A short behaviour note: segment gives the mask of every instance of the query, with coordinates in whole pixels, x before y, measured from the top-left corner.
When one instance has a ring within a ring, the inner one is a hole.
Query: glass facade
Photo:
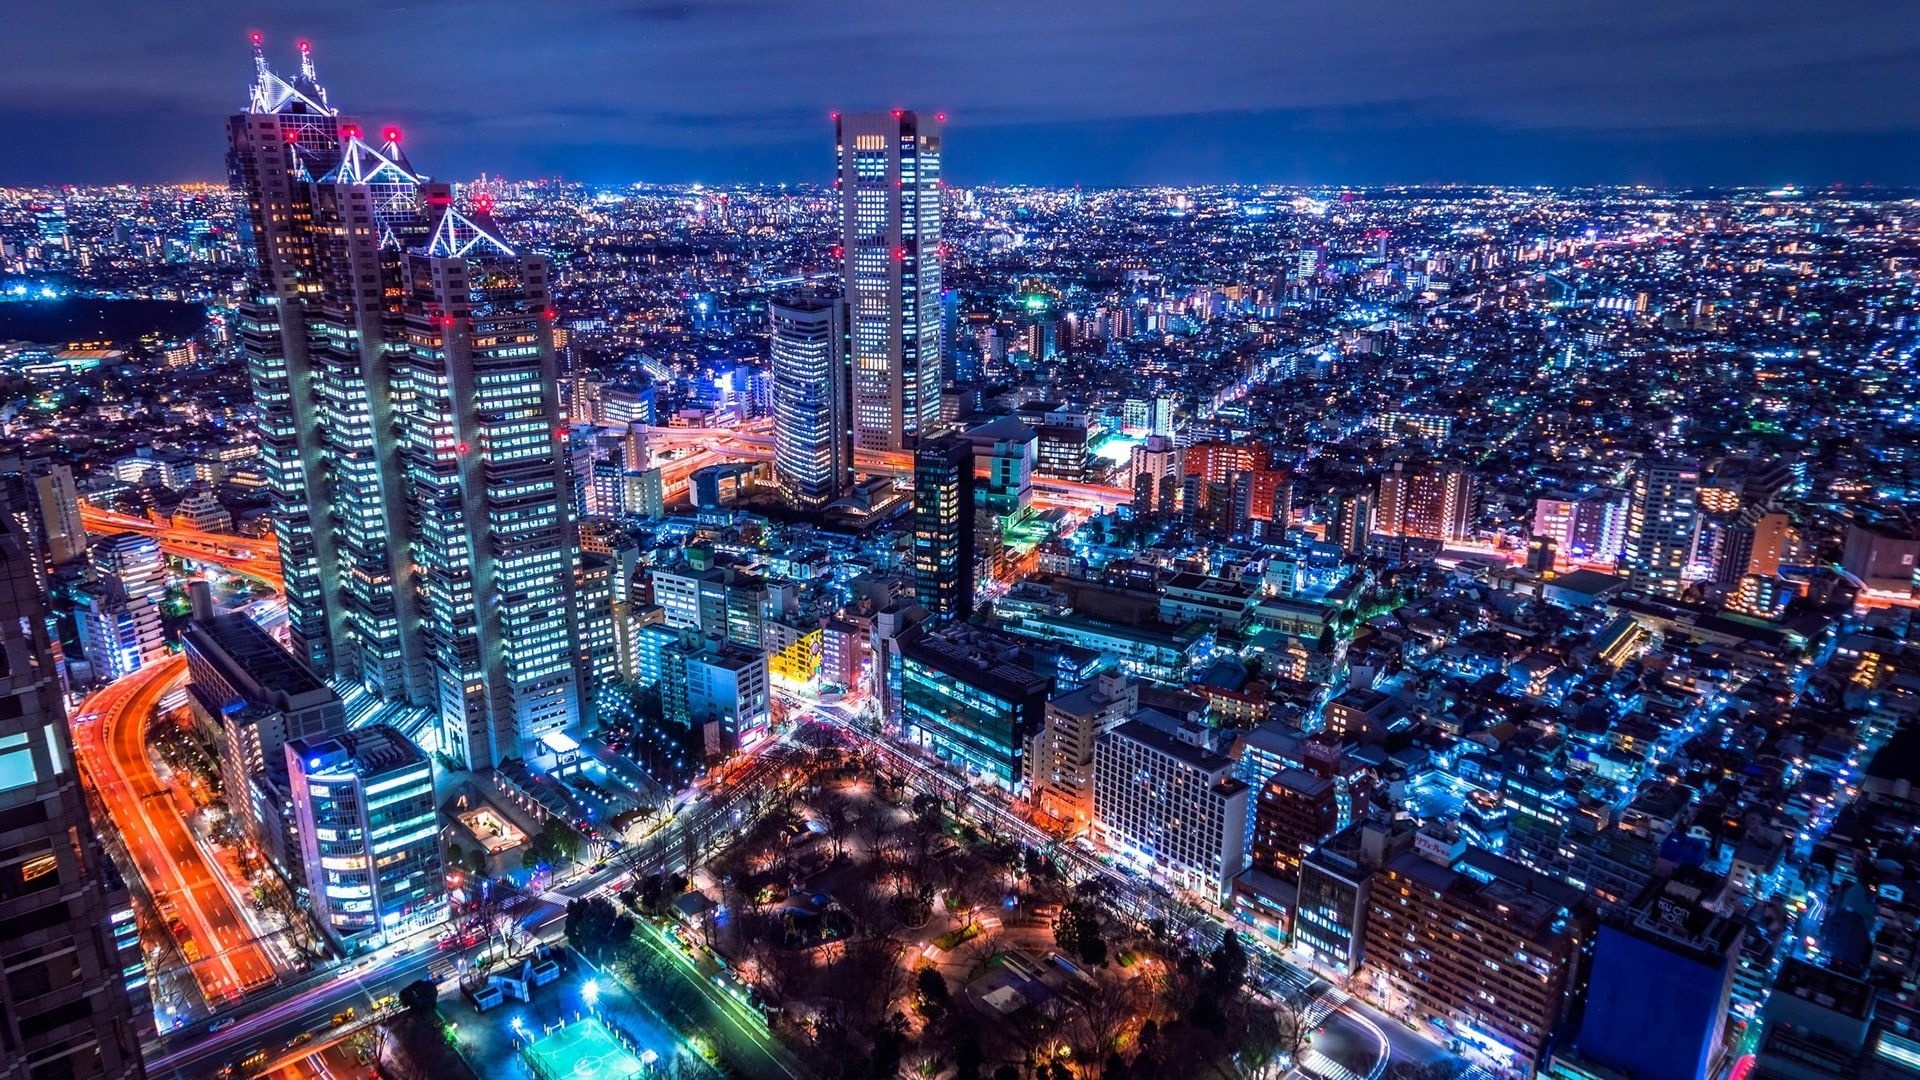
[[[431,765],[422,752],[395,729],[377,725],[322,740],[289,740],[286,750],[298,832],[314,910],[323,928],[347,947],[376,946],[439,919],[445,898],[438,842],[438,820]]]

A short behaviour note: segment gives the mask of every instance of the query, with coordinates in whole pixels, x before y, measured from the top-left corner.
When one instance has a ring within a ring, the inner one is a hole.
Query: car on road
[[[340,1027],[354,1019],[356,1015],[356,1010],[352,1006],[346,1009],[333,1015],[330,1020],[330,1025],[334,1027]]]
[[[238,1022],[239,1017],[230,1016],[217,1019],[210,1024],[208,1028],[208,1034],[216,1034],[233,1026]]]

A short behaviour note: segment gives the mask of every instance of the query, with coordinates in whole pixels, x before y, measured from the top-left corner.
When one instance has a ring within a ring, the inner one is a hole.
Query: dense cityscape
[[[435,178],[437,152],[376,119],[383,104],[323,79],[313,45],[254,38],[234,69],[223,184],[0,187],[0,638],[0,1077],[759,1077],[1758,1080],[1920,1076],[1920,657],[1914,637],[1920,479],[1920,201],[1891,189],[1412,186],[1023,187],[948,183],[947,114],[903,109],[823,115],[814,181],[754,186]]]

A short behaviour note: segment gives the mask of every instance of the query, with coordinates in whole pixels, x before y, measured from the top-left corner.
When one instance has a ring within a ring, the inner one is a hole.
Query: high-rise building
[[[75,612],[78,634],[95,683],[102,684],[121,678],[165,656],[164,626],[160,610],[153,600],[130,595],[117,578],[107,578],[89,585],[80,593],[80,603]]]
[[[114,578],[123,586],[128,596],[156,604],[164,600],[166,591],[166,562],[158,543],[153,537],[131,532],[124,532],[102,538],[94,543],[91,551],[94,568],[101,576]]]
[[[346,712],[340,697],[265,630],[244,614],[209,614],[194,621],[182,635],[190,679],[189,702],[203,728],[218,731],[221,775],[227,806],[250,841],[288,874],[300,873],[299,854],[288,822],[289,782],[284,747],[289,739],[315,739],[346,730]]]
[[[1634,472],[1622,564],[1633,584],[1667,595],[1677,594],[1682,588],[1682,577],[1691,555],[1698,518],[1696,500],[1701,474],[1697,462],[1648,460],[1641,463]]]
[[[1413,826],[1404,821],[1388,826],[1362,821],[1329,838],[1302,859],[1294,925],[1294,945],[1319,971],[1344,979],[1356,974],[1365,956],[1367,913],[1377,871],[1388,860],[1412,848]]]
[[[682,669],[688,721],[701,729],[709,760],[718,760],[737,750],[750,748],[766,736],[770,715],[769,659],[764,651],[708,638],[702,649],[685,657]]]
[[[1029,797],[1042,812],[1062,827],[1077,831],[1087,829],[1093,818],[1093,771],[1096,740],[1105,732],[1125,721],[1138,709],[1140,684],[1115,667],[1085,685],[1055,696],[1047,702],[1043,725],[1027,758]]]
[[[1338,493],[1333,517],[1329,530],[1328,541],[1338,545],[1344,554],[1351,556],[1363,555],[1367,549],[1368,541],[1374,530],[1376,498],[1374,490],[1355,489]]]
[[[696,629],[704,636],[724,639],[745,647],[757,648],[762,645],[763,607],[769,592],[763,579],[730,567],[709,565],[704,554],[700,554],[701,563],[685,562],[654,568],[649,574],[656,602],[662,609],[667,627]]]
[[[1275,773],[1259,788],[1253,818],[1252,854],[1254,866],[1285,880],[1297,881],[1304,854],[1339,829],[1340,817],[1334,781],[1303,770],[1288,768]]]
[[[481,191],[456,204],[453,190],[414,171],[392,127],[370,144],[357,121],[331,108],[303,42],[298,76],[283,78],[270,69],[255,42],[255,80],[248,109],[229,120],[229,171],[252,268],[239,322],[251,373],[294,647],[320,675],[350,677],[379,698],[438,710],[440,750],[469,767],[487,767],[519,754],[521,745],[577,718],[572,556],[575,545],[546,260],[514,250],[490,219],[491,198]]]
[[[1376,994],[1390,1009],[1410,1008],[1415,1015],[1441,1017],[1450,1033],[1504,1070],[1525,1075],[1546,1064],[1546,1055],[1578,1000],[1580,974],[1592,934],[1579,889],[1477,848],[1436,853],[1425,834],[1416,839],[1416,848],[1387,860],[1374,876],[1368,897],[1364,933],[1364,961]]]
[[[10,520],[0,517],[0,701],[7,706],[0,710],[0,969],[0,1077],[16,1080],[41,1077],[136,1078],[144,1076],[128,985],[112,921],[126,894],[100,847],[84,799],[62,706],[58,671],[46,631],[45,606],[30,546]]]
[[[899,450],[937,433],[940,424],[941,164],[941,122],[907,110],[837,115],[838,184],[842,206],[842,255],[851,362],[851,419],[855,446],[867,450]]]
[[[1036,458],[1038,436],[1035,430],[1015,417],[1005,416],[968,429],[963,435],[973,446],[976,473],[981,479],[975,490],[975,503],[989,521],[1004,522],[1019,518],[1032,506],[1032,480]]]
[[[378,724],[317,739],[290,739],[284,745],[302,864],[306,870],[316,922],[340,944],[349,948],[377,947],[444,918],[445,888],[439,854],[438,817],[431,761],[397,729]]]
[[[1376,531],[1392,536],[1410,537],[1444,542],[1467,539],[1478,509],[1478,493],[1474,475],[1462,469],[1430,465],[1412,465],[1399,461],[1380,479]]]
[[[1244,867],[1248,786],[1234,775],[1234,760],[1147,723],[1131,719],[1096,739],[1093,789],[1094,835],[1121,859],[1155,879],[1219,902],[1227,895],[1230,882]]]
[[[29,465],[31,488],[29,495],[29,516],[49,564],[59,565],[78,559],[87,553],[88,535],[80,518],[78,493],[71,468],[65,464],[53,462],[36,462]]]
[[[922,444],[915,452],[915,468],[913,564],[916,596],[921,604],[937,618],[966,620],[972,616],[974,591],[975,503],[974,443],[963,435],[952,435]]]
[[[1181,488],[1181,453],[1169,436],[1156,434],[1131,449],[1131,470],[1134,495],[1132,511],[1135,518],[1168,518],[1176,511]]]
[[[776,300],[770,304],[775,456],[775,470],[786,498],[797,508],[818,509],[843,496],[852,486],[852,430],[850,425],[843,306],[839,297],[801,295]]]
[[[1290,473],[1285,469],[1272,467],[1272,451],[1264,444],[1205,441],[1186,448],[1183,463],[1183,475],[1203,477],[1210,485],[1218,484],[1233,487],[1236,480],[1246,477],[1245,516],[1251,520],[1284,522],[1290,510],[1291,500]]]

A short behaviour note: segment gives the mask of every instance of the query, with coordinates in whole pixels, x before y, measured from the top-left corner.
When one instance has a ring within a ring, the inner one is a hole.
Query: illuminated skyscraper
[[[1447,542],[1467,539],[1478,504],[1477,484],[1473,474],[1461,469],[1398,462],[1380,479],[1376,530],[1386,534]]]
[[[270,70],[255,39],[255,78],[248,109],[229,120],[229,170],[253,267],[239,322],[252,377],[295,649],[321,674],[352,679],[380,698],[438,709],[441,751],[474,768],[519,755],[521,744],[578,717],[578,676],[573,659],[572,523],[546,260],[514,251],[491,223],[491,199],[478,193],[457,207],[451,188],[417,173],[400,150],[400,132],[386,128],[378,146],[364,140],[361,125],[331,108],[303,41],[299,75],[286,80]]]
[[[1697,494],[1701,476],[1698,464],[1690,461],[1643,461],[1633,475],[1623,566],[1636,585],[1669,595],[1679,593],[1691,551],[1697,523]]]
[[[916,599],[937,618],[967,620],[973,612],[975,503],[974,443],[962,435],[953,435],[923,444],[915,453],[914,527],[913,559]]]
[[[843,219],[842,257],[851,346],[851,415],[855,447],[888,451],[909,448],[937,431],[940,422],[941,220],[940,187],[941,120],[899,110],[837,116],[838,177]]]
[[[123,957],[111,922],[115,906],[125,906],[126,895],[99,845],[84,798],[61,700],[60,677],[46,629],[45,607],[31,541],[9,515],[0,515],[0,699],[7,707],[0,711],[0,965],[7,972],[0,988],[0,1077],[138,1078],[144,1075],[128,986],[144,980],[137,949]]]
[[[796,507],[815,509],[845,495],[852,481],[852,456],[842,302],[838,296],[797,296],[774,301],[770,306],[772,325],[771,356],[774,405],[775,466],[782,489]]]

